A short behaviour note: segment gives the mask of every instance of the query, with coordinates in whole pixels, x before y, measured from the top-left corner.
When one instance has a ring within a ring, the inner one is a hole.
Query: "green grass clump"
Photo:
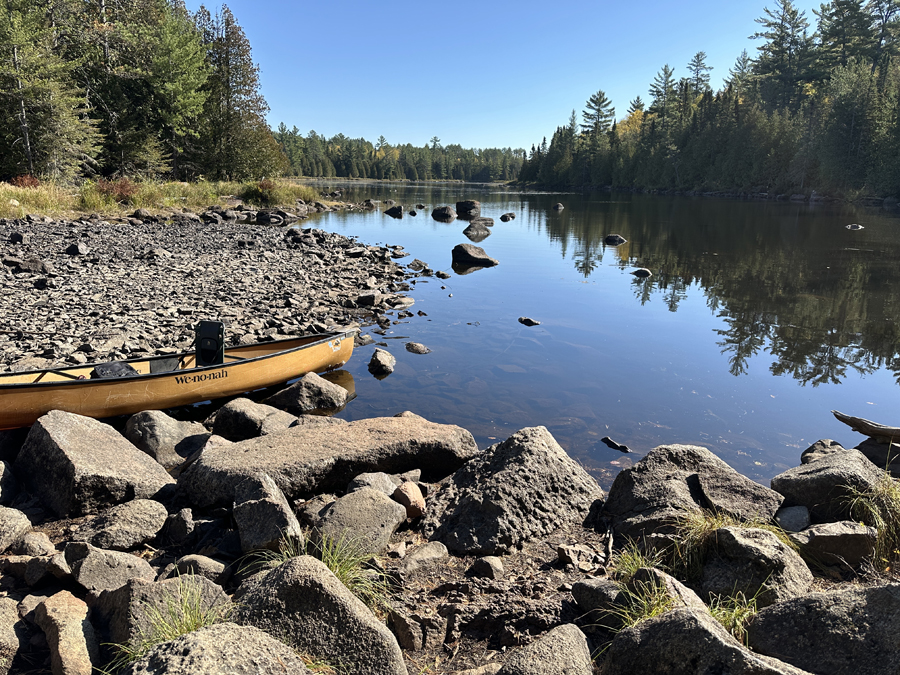
[[[670,595],[662,582],[656,579],[652,579],[644,582],[637,582],[628,585],[622,584],[617,599],[616,608],[607,612],[610,616],[614,617],[618,626],[617,631],[632,627],[642,622],[663,614],[674,608],[677,600]]]
[[[748,599],[742,592],[738,591],[734,596],[714,596],[709,608],[712,616],[733,636],[746,647],[748,634],[747,627],[758,611],[756,595]]]
[[[345,533],[337,537],[319,534],[317,543],[312,542],[307,536],[302,539],[286,536],[279,542],[279,551],[265,550],[249,553],[242,570],[256,572],[273,568],[295,557],[309,555],[318,559],[355,595],[371,609],[378,612],[385,608],[390,592],[388,583],[384,575],[365,566],[374,557],[365,551],[358,541]]]
[[[846,502],[852,516],[864,524],[877,529],[877,534],[873,561],[880,572],[891,572],[900,559],[900,484],[892,478],[889,472],[882,470],[879,480],[873,485],[864,489],[849,485],[844,487],[847,493]]]
[[[744,521],[724,513],[705,510],[686,513],[676,521],[675,547],[673,553],[671,568],[675,576],[682,579],[695,580],[699,577],[707,557],[715,545],[715,532],[725,527],[736,527],[762,529],[775,534],[783,544],[796,551],[798,547],[778,525],[759,521]]]
[[[664,555],[656,549],[645,549],[636,542],[630,540],[625,547],[613,553],[607,566],[607,570],[612,578],[624,587],[640,568],[659,568],[663,567]]]
[[[232,609],[232,605],[204,606],[202,586],[188,581],[189,577],[179,577],[175,592],[166,597],[162,607],[144,602],[144,609],[149,622],[149,628],[142,631],[139,637],[131,644],[112,645],[117,652],[108,667],[108,673],[116,673],[125,666],[140,659],[155,646],[175,639],[190,632],[228,620]]]

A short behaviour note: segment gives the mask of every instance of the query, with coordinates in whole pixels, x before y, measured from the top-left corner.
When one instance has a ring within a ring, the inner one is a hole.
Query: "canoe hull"
[[[71,379],[91,372],[93,365],[52,371],[40,381],[22,381],[38,377],[38,373],[3,374],[0,378],[0,430],[30,426],[41,416],[52,410],[61,410],[95,418],[131,414],[145,410],[158,410],[241,394],[250,391],[280,384],[309,372],[322,372],[341,367],[349,360],[353,349],[355,331],[350,331],[262,343],[226,349],[226,362],[220,365],[195,368],[193,354],[176,355],[167,358],[180,360],[180,369],[152,373],[150,363],[159,358],[127,361],[141,373],[135,376],[107,379]]]

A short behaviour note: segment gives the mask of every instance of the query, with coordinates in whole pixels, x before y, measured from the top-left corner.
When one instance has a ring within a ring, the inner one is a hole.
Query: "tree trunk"
[[[13,63],[16,76],[17,87],[19,94],[19,102],[20,106],[19,115],[19,122],[22,133],[25,150],[28,163],[29,174],[34,176],[34,166],[32,150],[30,142],[30,135],[25,105],[24,90],[23,84],[20,76],[18,55],[16,46],[13,46]]]

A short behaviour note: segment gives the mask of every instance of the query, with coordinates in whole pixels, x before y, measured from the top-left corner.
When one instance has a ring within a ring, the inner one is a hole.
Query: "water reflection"
[[[544,224],[550,238],[560,242],[580,274],[587,278],[612,254],[622,268],[644,266],[655,272],[652,278],[634,281],[634,297],[643,305],[657,297],[674,313],[690,292],[701,292],[726,327],[716,331],[722,353],[728,356],[731,375],[745,375],[749,358],[766,351],[774,359],[769,369],[773,375],[789,375],[805,385],[841,382],[850,371],[865,375],[885,366],[900,380],[899,333],[895,318],[900,302],[896,263],[900,240],[893,221],[880,213],[867,216],[876,222],[863,231],[847,231],[845,222],[861,214],[844,211],[814,213],[807,205],[726,202],[619,195],[606,201],[586,201],[583,208],[568,207],[562,216],[543,218],[543,208],[531,208],[530,217]],[[610,233],[619,233],[630,242],[614,248],[603,241]]]
[[[820,438],[835,438],[849,447],[856,441],[827,411],[840,407],[865,417],[888,420],[896,408],[896,377],[900,369],[895,322],[900,231],[891,215],[784,203],[754,203],[624,195],[539,195],[458,185],[409,185],[403,186],[357,185],[344,192],[350,200],[391,198],[402,204],[427,203],[420,219],[397,221],[376,212],[322,214],[308,224],[341,231],[366,243],[400,244],[434,269],[449,270],[453,246],[465,242],[465,222],[439,223],[429,216],[433,208],[471,197],[482,201],[482,213],[496,223],[483,247],[502,264],[492,270],[443,280],[419,278],[412,295],[426,315],[407,318],[376,333],[398,359],[394,375],[378,381],[365,371],[373,348],[361,348],[347,367],[355,375],[359,397],[340,416],[352,420],[410,410],[434,421],[461,425],[472,432],[482,448],[526,426],[547,425],[562,446],[607,487],[616,473],[656,445],[677,442],[704,445],[740,471],[762,482],[798,462],[801,451]],[[410,355],[396,342],[400,335],[433,348],[428,356]],[[601,442],[607,435],[636,451],[626,456]],[[525,314],[543,323],[527,328],[516,321]],[[629,241],[616,247],[605,242],[615,232]],[[642,266],[654,276],[642,280],[629,274]],[[496,222],[507,211],[517,213],[516,220]],[[847,231],[850,222],[863,223],[865,230]],[[551,208],[559,201],[567,207],[560,213]]]

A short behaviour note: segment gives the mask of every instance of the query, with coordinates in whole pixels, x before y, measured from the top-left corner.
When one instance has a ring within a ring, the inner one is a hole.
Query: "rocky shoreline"
[[[29,429],[0,432],[0,673],[198,673],[214,672],[535,674],[572,673],[886,673],[900,670],[900,649],[895,638],[900,607],[900,585],[877,554],[880,532],[859,522],[846,498],[893,481],[861,451],[822,440],[803,453],[801,464],[772,479],[772,490],[743,477],[703,447],[661,445],[617,477],[608,494],[541,427],[527,428],[482,451],[460,426],[433,423],[411,413],[350,422],[311,413],[344,404],[347,392],[312,373],[271,399],[292,412],[243,399],[230,401],[203,424],[179,422],[156,410],[135,414],[120,433],[103,422],[54,410]],[[374,601],[341,580],[323,545],[352,541],[363,564],[359,571],[381,591]],[[163,614],[193,606],[207,621],[146,642]],[[724,598],[753,598],[753,612],[732,633],[712,617]],[[691,519],[709,522],[704,545],[689,550]],[[126,645],[135,660],[122,666],[118,645]]]
[[[33,215],[21,220],[0,219],[0,314],[5,318],[0,335],[0,371],[40,369],[53,365],[105,361],[184,351],[193,341],[193,327],[201,317],[224,321],[227,337],[233,344],[324,331],[332,327],[391,321],[384,315],[403,310],[412,302],[401,295],[411,288],[406,280],[424,273],[403,267],[395,261],[408,255],[399,247],[367,246],[343,236],[311,228],[287,228],[271,226],[300,221],[307,212],[336,208],[320,205],[299,205],[291,213],[282,210],[242,211],[220,208],[199,214],[184,212],[155,215],[140,211],[130,218],[104,219],[96,214],[75,220],[57,220]],[[363,208],[350,203],[339,208]]]
[[[868,440],[851,449],[823,439],[803,452],[799,465],[773,478],[769,489],[739,474],[703,447],[662,445],[619,474],[607,494],[542,427],[527,428],[484,450],[463,427],[431,422],[411,413],[348,422],[326,415],[347,403],[348,391],[312,373],[261,403],[238,397],[200,423],[179,421],[159,411],[144,411],[115,426],[62,411],[49,412],[30,428],[0,433],[0,673],[285,673],[515,675],[604,673],[861,675],[900,672],[900,585],[895,578],[891,533],[898,525],[888,497],[900,492],[884,470],[900,447]],[[374,247],[319,230],[260,227],[260,221],[300,217],[275,210],[241,223],[223,210],[184,215],[183,227],[170,228],[148,213],[115,224],[101,219],[0,221],[4,250],[0,310],[8,319],[0,338],[0,365],[15,369],[131,357],[189,348],[192,325],[208,311],[227,320],[235,341],[274,338],[351,323],[388,323],[407,308],[410,276],[432,273],[422,264],[400,267],[398,247]]]

